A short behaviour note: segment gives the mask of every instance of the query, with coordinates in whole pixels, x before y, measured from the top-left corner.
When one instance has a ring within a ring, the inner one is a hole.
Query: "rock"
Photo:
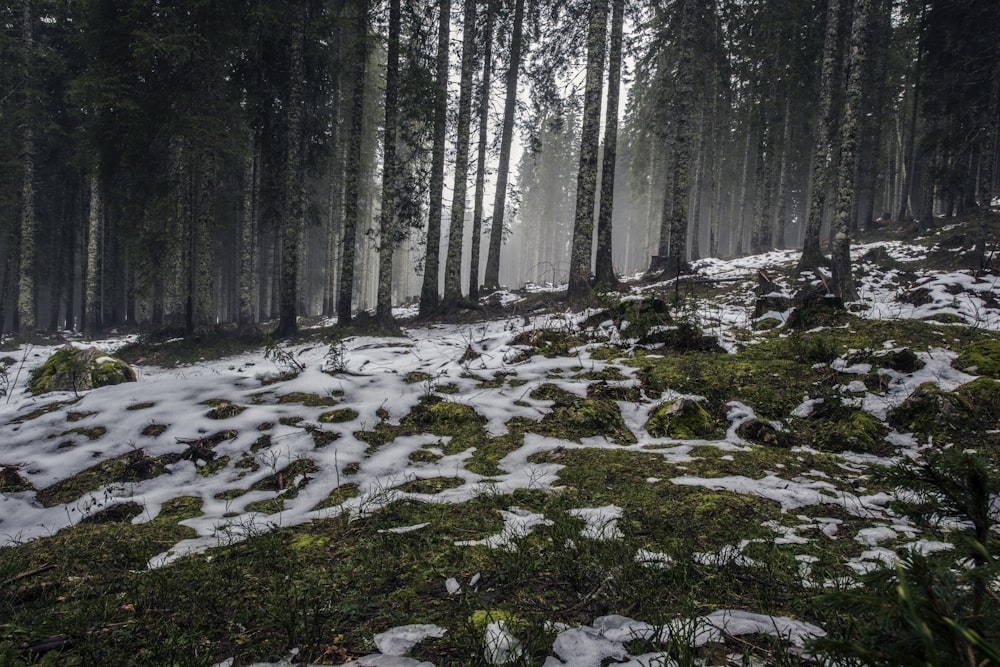
[[[925,364],[915,353],[908,349],[904,349],[893,353],[886,358],[886,366],[901,373],[913,373],[923,368]]]
[[[899,430],[932,435],[941,433],[947,430],[954,430],[958,428],[972,416],[968,402],[957,394],[944,391],[932,382],[928,382],[921,385],[898,406],[889,411],[887,418],[889,425]]]
[[[35,395],[55,391],[84,391],[99,387],[137,381],[137,377],[133,369],[121,360],[96,348],[82,348],[66,345],[52,354],[46,362],[32,372],[27,388]]]
[[[754,418],[747,421],[740,425],[736,431],[737,435],[745,440],[756,444],[769,446],[786,448],[791,446],[788,436],[777,429],[769,422]]]

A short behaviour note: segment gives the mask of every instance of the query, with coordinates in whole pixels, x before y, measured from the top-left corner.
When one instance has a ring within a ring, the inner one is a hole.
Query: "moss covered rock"
[[[887,421],[891,426],[900,430],[929,435],[934,435],[958,428],[972,416],[971,407],[966,399],[955,393],[944,391],[931,381],[921,385],[902,403],[887,414]]]
[[[963,348],[955,364],[956,366],[968,372],[1000,379],[1000,341],[994,340],[984,340],[971,343]]]
[[[84,391],[99,387],[137,381],[137,377],[134,371],[123,361],[96,348],[80,348],[68,345],[54,352],[46,362],[32,372],[28,385],[29,390],[35,395],[55,391]]]
[[[653,409],[645,426],[646,431],[654,437],[665,437],[679,439],[706,439],[719,435],[719,430],[717,422],[696,400],[682,398],[662,403]]]

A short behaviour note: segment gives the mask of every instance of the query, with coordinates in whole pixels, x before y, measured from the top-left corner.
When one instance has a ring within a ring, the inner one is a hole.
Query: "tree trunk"
[[[102,221],[103,217],[102,202],[96,166],[90,177],[90,190],[87,243],[86,250],[86,280],[85,285],[83,330],[90,339],[95,337],[102,331],[102,316],[99,297],[100,292],[99,281],[101,268],[100,260],[101,237],[103,229]]]
[[[854,210],[855,184],[858,166],[858,138],[861,112],[863,74],[869,46],[869,22],[871,11],[871,0],[855,0],[851,34],[848,84],[841,128],[841,155],[839,168],[837,202],[834,221],[835,234],[832,251],[832,285],[834,294],[844,301],[856,300],[857,296],[850,264],[850,239],[852,216]]]
[[[428,317],[434,314],[439,306],[440,254],[447,120],[448,74],[451,0],[440,0],[440,8],[433,122],[433,142],[429,192],[429,206],[425,258],[419,309],[421,317]]]
[[[752,128],[752,114],[748,112],[746,134],[744,148],[738,200],[734,202],[734,209],[733,214],[734,220],[730,240],[731,256],[740,257],[744,252],[744,242],[746,222],[746,211],[749,192],[751,150],[753,133]]]
[[[483,70],[481,86],[479,117],[479,136],[473,218],[469,281],[469,299],[475,301],[479,297],[479,274],[483,211],[489,104],[494,22],[496,10],[496,0],[487,0],[487,19],[484,40]]]
[[[199,335],[209,333],[214,327],[214,298],[213,279],[215,271],[215,259],[213,235],[213,210],[216,174],[215,157],[210,149],[203,149],[200,153],[198,180],[196,200],[196,216],[193,220],[192,239],[193,250],[190,270],[192,278],[192,315],[190,332]]]
[[[522,42],[524,7],[525,0],[515,0],[509,63],[506,79],[506,95],[500,147],[500,152],[489,245],[484,284],[486,290],[494,290],[500,287],[499,277],[500,255],[503,236],[506,196],[516,104],[518,75],[520,64]]]
[[[839,18],[840,14],[840,0],[828,0],[826,24],[821,74],[819,107],[814,134],[811,168],[812,180],[810,190],[808,214],[803,242],[803,251],[798,264],[798,270],[812,270],[825,263],[820,247],[820,237],[828,180],[828,168],[831,155],[830,142],[830,127],[832,107],[833,84],[835,73]]]
[[[602,85],[607,28],[608,0],[591,0],[587,49],[587,60],[582,127],[580,141],[579,169],[577,179],[576,204],[572,239],[567,295],[570,302],[576,306],[582,306],[589,302],[591,297],[590,281],[596,187],[598,178],[598,158]]]
[[[240,254],[238,287],[239,291],[237,324],[240,332],[249,333],[257,330],[254,314],[253,300],[256,277],[255,265],[258,218],[260,170],[259,165],[260,154],[258,142],[254,133],[251,133],[249,150],[244,159],[243,172],[243,194],[240,221]]]
[[[376,307],[376,323],[383,328],[391,328],[395,325],[392,313],[392,279],[393,255],[398,239],[396,212],[396,202],[398,183],[396,156],[397,147],[398,99],[401,13],[400,0],[389,0],[389,27],[387,53],[383,155],[382,190],[380,221],[378,283]]]
[[[597,248],[595,266],[595,281],[599,288],[611,288],[617,286],[618,282],[613,263],[613,233],[614,189],[617,157],[618,113],[622,55],[624,0],[612,0],[611,36],[609,49],[608,84],[603,161],[601,172],[602,176],[598,219]]]
[[[291,3],[292,19],[290,30],[289,61],[289,93],[286,126],[287,130],[286,163],[283,186],[285,198],[282,225],[281,280],[279,310],[279,322],[274,335],[287,338],[297,333],[297,311],[299,296],[299,272],[304,202],[303,182],[304,176],[304,158],[302,154],[304,127],[304,39],[306,6],[303,0]]]
[[[344,226],[337,312],[338,324],[345,325],[351,323],[357,237],[360,208],[360,184],[362,172],[362,143],[363,145],[366,77],[368,17],[368,0],[356,0],[358,13],[356,21],[356,48],[353,93],[351,109],[351,133],[347,156],[344,201]]]
[[[701,226],[701,214],[702,204],[707,144],[704,124],[705,118],[703,101],[700,97],[697,101],[698,106],[696,111],[697,121],[692,125],[697,128],[698,145],[695,154],[695,181],[692,193],[694,198],[691,219],[690,246],[690,255],[692,262],[701,258],[700,242]]]
[[[774,248],[781,249],[786,248],[785,238],[789,214],[788,200],[789,196],[790,167],[791,153],[791,96],[788,92],[785,102],[781,146],[781,153],[778,182],[776,223],[774,233]]]
[[[464,0],[463,43],[457,128],[455,175],[445,272],[444,299],[450,307],[461,299],[461,264],[463,245],[467,184],[469,165],[469,152],[473,71],[475,59],[476,15],[476,0]]]
[[[682,7],[681,44],[677,67],[677,77],[673,180],[671,198],[670,246],[664,269],[666,275],[673,277],[690,271],[686,259],[688,232],[688,207],[690,195],[689,179],[694,127],[693,107],[694,63],[698,8],[695,0],[684,0]]]
[[[30,73],[34,57],[33,22],[33,0],[24,0],[21,31],[24,53],[24,104],[25,116],[21,146],[22,160],[22,172],[18,290],[16,317],[18,331],[23,334],[32,333],[36,328],[35,279],[36,269],[36,221],[34,180],[35,176],[34,102],[31,90],[32,84]]]

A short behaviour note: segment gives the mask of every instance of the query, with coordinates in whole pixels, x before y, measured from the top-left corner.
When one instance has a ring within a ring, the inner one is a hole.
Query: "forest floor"
[[[402,337],[353,336],[321,323],[298,340],[265,346],[231,341],[151,341],[123,337],[85,343],[122,356],[137,369],[139,381],[75,393],[29,394],[24,381],[59,347],[57,341],[21,344],[7,353],[9,390],[0,411],[0,664],[225,665],[311,663],[397,666],[507,664],[594,666],[819,664],[807,642],[828,633],[849,633],[851,615],[818,603],[820,593],[849,586],[857,575],[893,563],[903,551],[951,548],[946,528],[915,524],[894,510],[894,489],[871,483],[869,470],[949,444],[974,449],[1000,465],[1000,273],[992,253],[1000,228],[996,217],[941,226],[924,237],[865,239],[853,248],[860,299],[838,310],[819,300],[793,311],[793,297],[823,279],[795,272],[796,251],[778,251],[732,261],[700,260],[694,276],[677,282],[643,282],[583,313],[567,312],[553,293],[504,294],[500,315],[472,322],[402,323]]]

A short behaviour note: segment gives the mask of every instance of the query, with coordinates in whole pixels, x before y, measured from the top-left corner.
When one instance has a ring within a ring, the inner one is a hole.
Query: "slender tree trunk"
[[[354,288],[356,250],[360,208],[360,184],[362,173],[362,149],[364,129],[366,75],[368,27],[368,0],[357,0],[356,45],[354,63],[354,72],[350,143],[348,147],[344,197],[344,226],[339,291],[337,306],[338,323],[342,325],[350,324],[352,317],[352,304]]]
[[[96,166],[90,178],[90,192],[86,257],[86,275],[84,305],[84,316],[83,329],[87,336],[92,338],[98,335],[102,329],[102,316],[99,299],[100,259],[101,238],[103,229],[103,219],[102,200]]]
[[[499,288],[500,255],[503,236],[506,196],[516,104],[518,77],[521,55],[523,27],[524,5],[525,0],[515,0],[509,63],[506,78],[506,94],[501,141],[488,254],[484,282],[486,290],[494,290]]]
[[[595,266],[595,282],[599,287],[608,288],[615,287],[618,283],[613,264],[613,228],[614,190],[617,156],[618,113],[623,43],[624,0],[612,0],[611,36],[609,48],[608,86],[603,159],[597,235],[597,248]]]
[[[790,166],[792,148],[791,143],[791,97],[789,93],[785,100],[781,148],[781,153],[778,182],[777,205],[776,221],[774,235],[774,247],[778,249],[784,249],[786,245],[785,239],[789,214],[788,200],[789,196]]]
[[[26,112],[21,143],[22,163],[22,173],[18,286],[18,293],[16,314],[17,330],[22,333],[32,333],[36,328],[35,282],[36,266],[36,222],[34,181],[35,173],[34,103],[33,99],[31,69],[34,56],[33,21],[33,0],[23,0],[21,36],[25,55],[24,70],[24,108]]]
[[[849,71],[846,99],[841,126],[841,155],[838,182],[838,192],[834,223],[835,233],[832,251],[832,283],[834,294],[845,301],[857,300],[857,296],[850,264],[850,243],[851,221],[854,210],[855,184],[858,167],[858,142],[862,97],[862,82],[869,45],[869,24],[872,0],[855,0],[851,33]]]
[[[193,221],[192,238],[193,255],[191,267],[192,283],[192,332],[199,335],[209,333],[214,327],[214,318],[215,310],[213,280],[216,266],[213,237],[213,208],[216,172],[215,157],[209,149],[201,150],[196,201],[196,216]]]
[[[469,282],[469,298],[474,301],[478,299],[479,291],[480,250],[482,237],[483,203],[485,182],[485,169],[487,142],[488,118],[491,74],[494,21],[496,10],[496,0],[487,0],[487,19],[484,40],[483,69],[481,87],[479,117],[479,136],[473,218],[471,238],[471,252]]]
[[[922,51],[918,39],[916,61],[913,71],[913,80],[910,113],[907,125],[904,147],[904,155],[902,168],[903,174],[902,184],[900,192],[900,209],[895,219],[899,222],[907,222],[911,220],[916,206],[912,203],[914,178],[917,167],[916,163],[917,151],[915,150],[922,70]]]
[[[257,329],[253,305],[254,289],[256,278],[255,264],[257,236],[258,232],[259,162],[260,155],[258,142],[255,133],[251,133],[249,151],[244,159],[243,172],[243,195],[240,220],[240,253],[238,286],[239,292],[237,321],[239,330],[247,334]]]
[[[398,169],[396,161],[397,144],[398,100],[401,13],[400,0],[389,0],[389,27],[387,55],[383,155],[382,194],[380,221],[378,283],[376,307],[376,323],[383,328],[391,328],[395,325],[392,313],[392,275],[394,250],[398,241],[396,210],[396,201],[398,186]]]
[[[292,19],[289,52],[289,94],[287,116],[286,172],[284,186],[285,206],[282,224],[281,285],[280,289],[279,320],[275,335],[279,337],[287,337],[297,333],[297,312],[299,297],[299,273],[304,201],[303,181],[304,177],[304,159],[302,154],[304,127],[304,40],[306,5],[303,0],[291,3]]]
[[[595,198],[598,175],[599,124],[608,12],[608,0],[591,0],[588,37],[586,77],[575,210],[567,295],[570,302],[576,306],[582,306],[589,302],[591,297],[590,281],[593,238]]]
[[[440,0],[440,6],[433,125],[433,142],[429,194],[429,207],[425,258],[419,310],[421,317],[428,317],[435,313],[439,306],[440,254],[447,120],[448,72],[451,7],[451,0]]]
[[[463,44],[458,114],[455,174],[445,272],[444,299],[450,307],[461,299],[461,269],[469,159],[473,68],[475,60],[476,14],[476,0],[464,0]]]
[[[746,214],[749,191],[751,152],[753,134],[752,129],[752,113],[748,113],[746,135],[743,154],[743,159],[738,200],[734,204],[733,216],[734,220],[732,235],[730,240],[731,256],[742,256],[744,252],[744,238],[746,234]]]
[[[698,146],[695,155],[695,181],[692,193],[694,199],[691,217],[690,248],[690,255],[692,262],[701,258],[700,241],[703,191],[707,144],[704,124],[705,118],[702,96],[698,96],[696,113],[698,122],[692,124],[697,127]]]
[[[840,9],[840,0],[828,0],[826,24],[821,74],[819,107],[814,134],[811,169],[812,179],[810,190],[808,214],[803,242],[803,251],[798,264],[799,270],[812,270],[825,262],[820,247],[820,237],[828,180],[828,170],[831,157],[830,140],[830,129],[832,106],[833,83],[835,75],[836,58]]]

